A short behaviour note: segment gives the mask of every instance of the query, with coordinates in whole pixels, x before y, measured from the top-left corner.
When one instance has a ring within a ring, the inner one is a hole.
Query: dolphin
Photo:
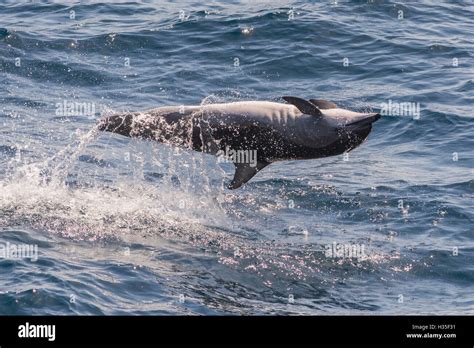
[[[156,141],[186,148],[230,159],[235,164],[235,174],[228,188],[235,189],[246,183],[261,170],[275,161],[314,159],[342,154],[350,151],[359,146],[369,135],[373,123],[381,117],[379,113],[361,113],[340,108],[335,104],[327,100],[313,99],[306,100],[298,97],[284,96],[285,103],[262,101],[248,101],[190,106],[165,106],[142,112],[133,112],[109,116],[99,122],[98,130],[116,133],[124,136]]]

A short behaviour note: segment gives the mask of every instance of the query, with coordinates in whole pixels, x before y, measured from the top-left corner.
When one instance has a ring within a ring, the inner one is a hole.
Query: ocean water
[[[474,114],[474,7],[472,2],[401,1],[301,2],[279,1],[181,2],[81,2],[2,2],[0,12],[0,315],[33,314],[142,314],[218,314],[474,314]],[[315,160],[282,162],[270,165],[241,189],[231,191],[225,188],[233,174],[232,164],[218,163],[214,157],[109,133],[100,135],[95,126],[99,119],[116,112],[144,110],[160,106],[253,100],[281,101],[283,95],[327,99],[352,110],[380,110],[385,104],[415,106],[409,113],[388,112],[376,123],[366,142],[348,155]],[[32,245],[33,254],[16,257],[5,250]],[[330,255],[327,249],[352,247],[358,254]]]

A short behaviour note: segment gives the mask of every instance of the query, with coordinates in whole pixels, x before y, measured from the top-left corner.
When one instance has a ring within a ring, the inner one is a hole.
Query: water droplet
[[[241,28],[241,33],[244,35],[251,35],[253,33],[254,29],[253,27],[245,27]]]

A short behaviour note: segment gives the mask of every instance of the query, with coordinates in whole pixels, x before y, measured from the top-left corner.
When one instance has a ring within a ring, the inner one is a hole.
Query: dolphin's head
[[[300,143],[312,148],[321,149],[327,155],[334,155],[349,151],[360,145],[367,137],[371,130],[372,124],[380,118],[380,114],[376,113],[365,113],[355,112],[337,107],[337,105],[327,100],[313,99],[306,100],[296,97],[286,96],[282,98],[289,103],[297,107],[303,115],[299,133]]]
[[[332,142],[336,142],[343,144],[344,150],[343,152],[349,151],[360,145],[368,136],[372,128],[372,124],[378,120],[381,116],[377,113],[363,113],[355,112],[343,109],[333,108],[334,109],[322,110],[322,123],[325,123],[330,132],[327,133],[331,134]]]

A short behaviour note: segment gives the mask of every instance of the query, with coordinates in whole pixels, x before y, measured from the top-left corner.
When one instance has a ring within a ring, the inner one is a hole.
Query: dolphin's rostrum
[[[298,97],[282,97],[289,104],[261,101],[250,101],[192,106],[166,106],[143,112],[135,112],[110,116],[100,122],[99,129],[131,137],[156,141],[183,147],[218,156],[231,148],[235,153],[244,154],[251,151],[256,154],[256,162],[234,161],[236,171],[233,179],[228,188],[234,189],[249,181],[255,174],[274,161],[312,159],[337,155],[350,151],[361,144],[371,131],[372,123],[380,118],[379,113],[361,113],[339,108],[333,103],[325,100],[313,99],[306,100]]]

